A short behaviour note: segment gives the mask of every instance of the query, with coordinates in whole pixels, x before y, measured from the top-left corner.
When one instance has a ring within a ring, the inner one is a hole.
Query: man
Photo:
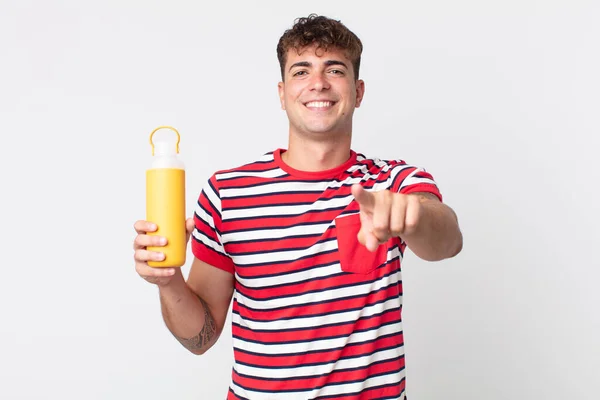
[[[405,383],[402,320],[402,298],[401,261],[406,246],[422,259],[434,261],[453,257],[462,249],[462,237],[454,212],[445,204],[431,174],[400,161],[373,160],[351,150],[353,112],[362,102],[366,86],[359,76],[362,42],[339,21],[312,15],[299,19],[280,39],[277,50],[283,80],[278,87],[281,104],[289,119],[289,149],[271,151],[253,163],[213,174],[200,194],[194,217],[187,220],[194,258],[187,282],[178,268],[150,268],[146,261],[162,259],[162,254],[145,250],[146,246],[163,244],[158,237],[145,234],[156,229],[150,221],[136,221],[135,257],[137,273],[159,287],[163,316],[169,330],[191,352],[202,355],[215,343],[223,329],[232,297],[232,329],[235,363],[227,399],[266,399],[365,398],[405,399]]]

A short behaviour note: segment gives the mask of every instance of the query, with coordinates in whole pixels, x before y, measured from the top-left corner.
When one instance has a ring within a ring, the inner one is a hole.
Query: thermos
[[[167,238],[167,246],[148,247],[148,251],[156,251],[164,253],[165,257],[162,261],[148,261],[148,265],[154,267],[179,267],[184,265],[186,260],[185,171],[185,167],[178,154],[179,152],[180,134],[175,128],[168,126],[160,126],[150,133],[150,142],[152,149],[152,161],[151,166],[146,172],[146,220],[157,225],[157,230],[153,232],[148,232],[148,235],[158,235]],[[166,141],[153,142],[153,136],[159,129],[171,129],[177,136],[176,144]]]

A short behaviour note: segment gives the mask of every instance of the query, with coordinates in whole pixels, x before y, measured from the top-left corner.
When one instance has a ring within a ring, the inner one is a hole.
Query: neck
[[[322,141],[313,141],[290,133],[288,150],[282,154],[282,160],[292,168],[302,171],[309,172],[317,172],[332,169],[345,163],[350,158],[351,139],[351,135],[346,135],[337,137]]]

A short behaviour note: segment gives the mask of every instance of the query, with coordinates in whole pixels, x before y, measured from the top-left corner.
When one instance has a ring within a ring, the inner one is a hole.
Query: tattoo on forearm
[[[204,325],[200,332],[195,336],[191,338],[187,339],[176,336],[177,340],[186,348],[191,351],[195,351],[200,350],[206,346],[214,338],[216,331],[216,324],[209,310],[208,306],[204,300],[200,298],[200,300],[204,308],[205,312],[205,320]]]

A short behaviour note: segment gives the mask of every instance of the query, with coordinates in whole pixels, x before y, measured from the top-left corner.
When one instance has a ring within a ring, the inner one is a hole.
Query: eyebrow
[[[292,70],[295,67],[310,67],[312,64],[309,62],[305,61],[301,61],[291,65],[288,71],[288,72]],[[325,61],[325,66],[340,65],[348,69],[347,65],[343,62],[338,60],[329,60]]]

